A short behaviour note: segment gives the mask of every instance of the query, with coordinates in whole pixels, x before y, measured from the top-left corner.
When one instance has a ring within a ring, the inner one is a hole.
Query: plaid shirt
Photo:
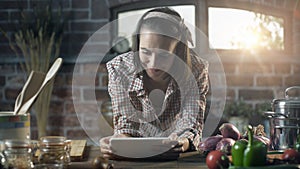
[[[132,51],[118,56],[109,62],[107,64],[108,73],[109,77],[108,90],[111,97],[114,117],[114,132],[117,134],[128,134],[134,137],[166,137],[175,132],[180,137],[185,137],[189,139],[191,147],[198,147],[202,134],[205,106],[206,101],[205,96],[208,91],[208,64],[198,57],[192,54],[192,61],[194,84],[196,83],[197,87],[188,80],[184,82],[184,86],[182,89],[173,78],[169,84],[162,101],[162,107],[158,110],[153,101],[144,87],[143,77],[143,73],[138,73],[133,61],[134,59]]]

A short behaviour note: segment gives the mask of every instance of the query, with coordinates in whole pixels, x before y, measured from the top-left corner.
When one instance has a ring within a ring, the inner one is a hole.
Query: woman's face
[[[143,67],[146,71],[148,76],[154,80],[157,81],[163,80],[168,74],[166,73],[171,67],[174,61],[175,54],[173,54],[175,46],[176,46],[177,42],[176,40],[157,34],[145,31],[141,31],[140,38],[139,51],[139,55],[141,63]]]

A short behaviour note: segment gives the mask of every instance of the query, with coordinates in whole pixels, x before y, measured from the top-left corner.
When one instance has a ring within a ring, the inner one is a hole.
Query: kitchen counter
[[[197,152],[186,152],[188,153],[184,153],[180,154],[180,157],[176,160],[163,160],[158,158],[154,159],[147,159],[131,160],[133,159],[127,160],[109,160],[109,162],[113,167],[115,169],[125,169],[123,168],[130,169],[152,168],[159,169],[171,168],[186,169],[208,169],[205,163],[205,157]],[[69,169],[92,169],[94,168],[93,164],[93,160],[98,156],[102,156],[101,155],[99,147],[88,147],[85,158],[79,162],[71,162]]]
[[[165,160],[161,157],[157,158],[142,159],[114,160],[109,160],[109,164],[115,169],[172,169],[208,169],[205,162],[205,156],[197,152],[188,152],[180,154],[179,159],[171,160]],[[95,146],[91,147],[88,146],[83,159],[79,161],[72,161],[68,168],[69,169],[100,169],[93,165],[93,160],[97,157],[101,157],[100,148]],[[300,169],[300,165],[287,165],[279,166],[276,165],[272,166],[267,166],[263,167],[265,169]],[[267,156],[270,158],[279,158],[282,154],[274,154],[272,153]],[[253,169],[253,167],[247,168],[233,168],[236,169]],[[262,168],[262,167],[254,167],[258,169]]]

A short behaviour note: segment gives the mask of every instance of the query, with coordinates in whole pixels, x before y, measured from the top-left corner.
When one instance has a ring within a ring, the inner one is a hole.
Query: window
[[[117,26],[117,37],[125,37],[128,39],[130,46],[132,45],[130,37],[134,32],[136,28],[137,23],[140,18],[144,13],[153,8],[143,8],[145,9],[132,10],[119,12],[117,15]],[[195,6],[193,5],[177,5],[175,6],[168,6],[170,7],[177,11],[184,19],[184,20],[192,34],[193,41],[195,42]],[[125,18],[131,18],[129,19],[123,19]]]
[[[263,14],[245,10],[226,8],[219,8],[209,7],[209,40],[212,48],[223,49],[257,49],[280,50],[284,50],[284,22],[283,18]]]
[[[111,20],[114,21],[111,27],[110,38],[110,44],[111,50],[107,53],[102,62],[105,63],[113,58],[119,54],[124,53],[124,51],[130,50],[132,45],[132,41],[131,37],[134,32],[136,28],[137,23],[141,16],[147,11],[156,7],[168,7],[172,8],[178,12],[184,19],[185,23],[189,29],[192,35],[193,44],[197,46],[196,39],[196,35],[195,37],[196,32],[195,28],[199,22],[200,14],[196,15],[200,11],[204,12],[206,7],[205,3],[201,1],[195,0],[184,0],[186,1],[178,0],[163,0],[165,1],[157,0],[153,0],[151,1],[146,1],[130,3],[118,6],[111,8]],[[189,46],[194,47],[196,46]]]
[[[224,2],[208,1],[208,32],[209,46],[211,49],[215,49],[219,51],[233,51],[244,50],[260,52],[274,51],[285,52],[291,52],[291,16],[290,12],[269,7],[243,3],[232,3],[229,1]]]
[[[136,27],[136,23],[144,12],[158,6],[168,6],[173,8],[178,11],[188,25],[189,28],[192,34],[194,44],[196,45],[194,49],[199,51],[199,53],[208,53],[210,48],[216,50],[220,54],[234,54],[235,52],[246,51],[264,52],[277,51],[287,54],[292,52],[292,12],[284,9],[274,8],[270,6],[259,5],[254,3],[242,2],[235,2],[228,0],[219,1],[211,0],[187,0],[184,2],[180,0],[164,1],[154,1],[140,2],[133,5],[131,4],[117,7],[112,9],[112,19],[117,19],[129,17],[129,16],[134,18],[130,23],[125,20],[118,20],[112,32],[112,40],[119,36],[123,36],[127,38],[131,47],[131,35]],[[197,35],[195,40],[195,26],[204,34]]]

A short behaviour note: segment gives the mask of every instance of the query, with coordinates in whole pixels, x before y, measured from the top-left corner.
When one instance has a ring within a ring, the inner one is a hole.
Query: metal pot
[[[300,132],[300,94],[293,95],[295,96],[290,96],[289,93],[296,93],[300,91],[300,86],[295,86],[285,89],[285,99],[274,99],[272,102],[272,112],[265,112],[269,119],[270,127],[270,139],[271,143],[270,148],[274,150],[283,150],[288,148],[292,148],[296,142],[297,136]]]

